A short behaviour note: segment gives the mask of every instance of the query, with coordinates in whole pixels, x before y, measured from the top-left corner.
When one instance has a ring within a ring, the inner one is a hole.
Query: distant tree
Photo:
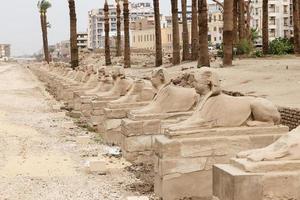
[[[124,24],[124,67],[126,68],[130,68],[131,66],[130,49],[130,44],[129,27],[129,4],[128,0],[124,0],[123,5]]]
[[[77,43],[77,23],[76,12],[75,1],[73,0],[68,0],[69,7],[70,25],[70,42],[71,62],[71,66],[74,70],[79,64],[78,48]]]
[[[111,61],[110,48],[110,36],[109,31],[110,33],[109,16],[109,7],[107,1],[108,0],[105,0],[104,7],[104,14],[105,18],[104,16],[105,34],[105,62],[106,66],[111,65]]]
[[[49,25],[48,26],[47,17],[47,10],[51,7],[51,3],[49,1],[45,0],[40,0],[42,1],[38,1],[37,7],[38,7],[40,14],[41,28],[42,32],[43,48],[45,60],[49,65],[50,59],[50,57],[48,43],[48,33],[47,29]]]
[[[196,60],[198,59],[199,51],[199,44],[198,23],[198,12],[197,5],[198,7],[197,1],[199,0],[192,0],[192,33],[191,32],[192,36],[191,40],[192,42],[192,60]]]
[[[183,49],[182,54],[182,60],[185,61],[190,59],[189,44],[189,35],[187,19],[187,0],[181,0],[182,10],[182,45]]]
[[[178,1],[176,0],[171,0],[172,19],[172,30],[173,48],[172,64],[175,65],[179,64],[180,62],[180,41],[179,32],[178,15]]]
[[[121,40],[121,15],[120,0],[116,0],[117,6],[116,10],[117,12],[117,32],[116,47],[116,56],[119,57],[122,55]]]
[[[199,52],[198,67],[206,66],[208,67],[210,66],[210,62],[208,48],[208,16],[207,1],[205,0],[199,0],[198,3],[198,9],[199,15],[198,13],[199,33]]]
[[[159,0],[153,0],[154,9],[155,17],[155,37],[156,43],[155,41],[156,53],[156,57],[155,66],[157,67],[162,65],[163,64],[162,55],[162,47],[161,30],[160,15],[159,4]]]

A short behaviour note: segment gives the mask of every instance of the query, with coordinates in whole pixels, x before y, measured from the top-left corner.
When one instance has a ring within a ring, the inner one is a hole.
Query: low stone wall
[[[294,108],[282,107],[278,107],[278,109],[281,115],[281,123],[286,126],[288,126],[291,131],[299,126],[300,126],[300,109]],[[245,96],[245,95],[239,92],[227,91],[223,91],[223,93],[224,93],[231,96]]]

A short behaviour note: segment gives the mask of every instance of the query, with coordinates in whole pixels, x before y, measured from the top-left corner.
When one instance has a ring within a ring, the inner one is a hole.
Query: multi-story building
[[[77,36],[77,44],[79,49],[84,49],[88,48],[88,34],[84,32],[80,32],[82,33],[78,33]]]
[[[0,44],[0,58],[10,58],[11,54],[11,45],[9,44]]]
[[[104,12],[103,8],[99,9],[94,9],[88,12],[89,17],[88,38],[88,47],[93,49],[98,48],[103,48],[104,46],[103,38],[105,34],[104,25]],[[130,16],[130,22],[133,22],[139,19],[144,18],[153,18],[154,16],[154,10],[151,4],[149,3],[131,3],[129,4]],[[109,14],[110,32],[110,36],[111,38],[115,38],[117,34],[117,19],[116,4],[113,4],[109,5]],[[121,30],[123,30],[123,17],[121,14]],[[122,7],[122,2],[121,5],[121,10],[123,10]]]
[[[290,38],[292,35],[293,30],[292,23],[292,6],[290,2],[290,0],[269,0],[268,3],[268,11],[269,17],[268,21],[269,21],[268,27],[269,31],[269,40],[273,40],[273,39],[281,37],[284,38]],[[251,17],[252,15],[251,23],[251,27],[256,28],[260,35],[262,35],[262,0],[255,0],[251,2],[252,7],[251,10],[252,10]],[[258,41],[259,44],[262,41]]]

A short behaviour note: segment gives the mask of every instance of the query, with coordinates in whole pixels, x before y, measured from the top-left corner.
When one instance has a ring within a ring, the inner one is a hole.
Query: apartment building
[[[88,47],[93,49],[98,48],[103,48],[104,46],[104,42],[103,38],[105,34],[104,29],[104,12],[103,8],[99,9],[94,9],[88,12],[89,17],[88,38]],[[130,16],[130,22],[133,22],[139,19],[144,18],[152,18],[154,21],[154,11],[153,7],[151,3],[131,3],[129,4]],[[115,38],[117,34],[117,20],[116,3],[109,5],[109,12],[110,32],[110,36],[111,38]],[[123,30],[123,17],[121,13],[121,30]],[[121,3],[121,10],[123,10],[122,7],[122,0]],[[123,31],[121,34],[123,35]]]
[[[289,38],[291,37],[293,33],[292,20],[292,5],[290,0],[269,0],[268,4],[269,20],[269,40],[272,40],[279,37]],[[261,36],[262,34],[262,15],[263,17],[262,8],[262,0],[255,0],[253,1],[252,2],[252,6],[251,11],[252,9],[251,17],[252,15],[251,23],[251,27],[256,28],[260,34]],[[262,41],[258,41],[259,43]]]
[[[84,49],[88,48],[88,34],[85,32],[81,32],[77,34],[77,45],[79,49]]]
[[[9,44],[0,44],[0,58],[10,58],[11,54],[11,45]]]

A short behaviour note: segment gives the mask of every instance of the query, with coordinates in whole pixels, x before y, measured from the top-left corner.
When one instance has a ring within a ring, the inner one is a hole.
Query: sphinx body
[[[283,136],[277,140],[277,141],[270,145],[264,148],[251,150],[242,152],[237,155],[238,158],[246,158],[251,161],[257,162],[262,161],[288,160],[300,160],[300,125],[299,127],[293,130],[286,135]]]
[[[156,95],[152,101],[146,106],[138,110],[132,110],[130,114],[136,114],[140,115],[147,114],[156,114],[163,113],[180,112],[184,112],[189,111],[194,107],[196,103],[198,98],[197,94],[193,88],[185,88],[176,86],[170,82],[169,76],[165,69],[158,69],[153,72],[151,79],[152,84],[158,91]]]
[[[190,118],[176,125],[169,127],[170,130],[183,130],[191,128],[202,128],[225,127],[254,126],[268,126],[280,124],[280,115],[275,105],[266,99],[253,97],[233,97],[222,93],[218,75],[212,70],[207,68],[203,68],[193,77],[194,81],[192,81],[197,93],[201,95],[202,97],[197,106],[196,110]]]

